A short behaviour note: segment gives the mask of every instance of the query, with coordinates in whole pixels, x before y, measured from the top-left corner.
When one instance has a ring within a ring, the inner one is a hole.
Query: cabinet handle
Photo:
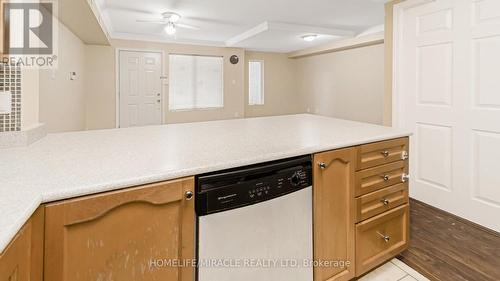
[[[383,205],[387,206],[390,202],[388,199],[384,198],[380,200],[383,204]]]
[[[389,155],[389,151],[385,150],[380,153],[384,156],[382,157],[388,157]]]
[[[385,181],[388,181],[390,179],[389,175],[384,175],[380,177]]]
[[[323,170],[327,168],[327,164],[323,162],[319,162],[318,165],[320,168],[320,169],[324,169]]]
[[[190,200],[194,197],[194,193],[191,191],[187,191],[185,194],[185,196],[186,200]]]
[[[407,151],[403,151],[401,154],[401,160],[407,160],[409,157],[409,155]]]
[[[410,179],[410,175],[405,173],[403,173],[401,177],[401,181],[404,183],[408,181]]]
[[[387,243],[390,241],[391,237],[387,235],[382,234],[379,232],[376,233]]]

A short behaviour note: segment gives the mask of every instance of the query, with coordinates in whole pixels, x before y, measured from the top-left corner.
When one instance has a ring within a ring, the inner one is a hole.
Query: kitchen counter
[[[386,127],[307,114],[230,120],[117,129],[51,134],[28,147],[0,150],[0,253],[4,250],[13,237],[41,203],[48,202],[128,187],[247,165],[389,139],[408,136],[409,132]]]

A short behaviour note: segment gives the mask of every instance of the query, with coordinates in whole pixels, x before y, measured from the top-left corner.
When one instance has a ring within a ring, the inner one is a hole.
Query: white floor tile
[[[387,262],[387,263],[379,267],[366,275],[360,279],[358,280],[361,281],[397,281],[403,278],[408,274],[397,266],[390,262]]]
[[[398,259],[395,258],[391,260],[391,264],[392,263],[402,270],[409,274],[410,275],[415,279],[419,281],[429,281],[429,279],[424,276]]]

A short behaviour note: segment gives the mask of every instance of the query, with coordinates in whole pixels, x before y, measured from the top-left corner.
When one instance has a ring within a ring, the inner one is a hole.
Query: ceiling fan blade
[[[163,20],[159,20],[155,19],[156,20],[136,20],[136,22],[147,23],[157,23],[164,24],[167,22]]]
[[[178,26],[177,27],[189,29],[196,30],[200,30],[200,27],[189,25],[178,23],[174,25]]]

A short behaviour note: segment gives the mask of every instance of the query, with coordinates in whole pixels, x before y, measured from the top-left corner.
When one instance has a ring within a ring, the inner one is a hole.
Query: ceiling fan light
[[[309,34],[311,35],[306,35],[302,36],[302,39],[307,42],[310,42],[314,40],[319,36],[315,34]]]
[[[165,26],[165,32],[169,35],[174,35],[176,33],[176,29],[174,24],[170,22]]]
[[[176,22],[180,20],[181,16],[178,14],[172,13],[169,18],[170,21],[175,23]]]

